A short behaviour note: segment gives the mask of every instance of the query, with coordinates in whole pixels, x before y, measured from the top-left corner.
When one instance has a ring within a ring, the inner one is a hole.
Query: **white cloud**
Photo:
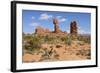
[[[33,16],[30,18],[35,19],[35,17]]]
[[[30,24],[31,26],[36,27],[40,25],[39,23],[34,22]]]
[[[44,14],[41,14],[39,19],[42,20],[46,20],[52,18],[52,15],[48,15],[47,13],[42,13]]]
[[[59,22],[65,22],[67,20],[65,18],[61,18],[60,17]]]
[[[65,22],[66,20],[66,18],[62,16],[56,16],[59,22]]]

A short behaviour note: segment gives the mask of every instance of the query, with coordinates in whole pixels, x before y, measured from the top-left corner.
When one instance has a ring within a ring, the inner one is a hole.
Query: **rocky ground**
[[[82,41],[72,41],[71,45],[61,44],[62,43],[58,44],[60,43],[52,44],[45,44],[47,43],[43,44],[42,43],[42,48],[39,50],[34,51],[36,52],[31,52],[24,49],[23,57],[22,61],[23,59],[23,62],[27,63],[28,62],[37,62],[52,61],[62,61],[67,60],[65,61],[70,60],[84,60],[91,59],[91,49],[90,44],[86,43],[85,43]]]

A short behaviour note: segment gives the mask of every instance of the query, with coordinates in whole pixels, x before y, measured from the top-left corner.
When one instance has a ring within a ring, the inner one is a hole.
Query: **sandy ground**
[[[81,41],[81,45],[80,43],[79,45],[80,41],[73,41],[71,45],[70,46],[65,44],[58,44],[60,43],[56,44],[42,44],[42,48],[38,51],[35,51],[37,52],[30,54],[29,52],[28,54],[26,50],[24,53],[23,58],[23,62],[36,62],[51,61],[57,61],[72,60],[85,60],[90,59],[91,56],[90,51],[91,53],[90,47],[91,49],[90,44],[82,43]]]

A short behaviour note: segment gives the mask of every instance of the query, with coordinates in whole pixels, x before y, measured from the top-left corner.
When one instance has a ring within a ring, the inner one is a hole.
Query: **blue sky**
[[[59,27],[62,31],[66,31],[69,32],[70,30],[70,25],[71,21],[75,21],[74,20],[77,22],[78,26],[78,32],[80,33],[84,33],[86,34],[91,32],[91,14],[89,13],[84,13],[80,12],[82,13],[76,12],[60,12],[48,11],[44,11],[30,10],[23,10],[22,13],[22,20],[23,24],[22,22],[23,26],[23,32],[28,33],[34,33],[36,27],[39,26],[46,28],[47,28],[52,31],[54,30],[53,19],[53,17],[56,17],[59,21]]]

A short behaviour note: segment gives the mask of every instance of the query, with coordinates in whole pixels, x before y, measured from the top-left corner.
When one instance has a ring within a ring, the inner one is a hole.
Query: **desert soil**
[[[43,44],[42,43],[42,48],[38,51],[33,52],[35,53],[30,53],[26,50],[24,50],[23,59],[22,58],[23,62],[37,62],[52,61],[57,61],[72,60],[84,60],[91,59],[91,49],[90,44],[84,43],[81,41],[73,41],[71,45],[62,44],[56,43],[58,44],[45,44],[47,43]]]

